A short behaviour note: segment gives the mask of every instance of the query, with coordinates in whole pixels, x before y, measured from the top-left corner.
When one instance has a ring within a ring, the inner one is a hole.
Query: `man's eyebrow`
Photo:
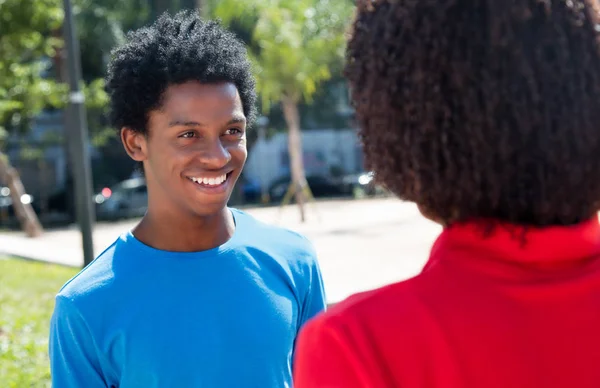
[[[203,124],[195,121],[177,120],[178,119],[171,121],[168,126],[170,127],[181,126],[192,126],[201,127],[205,125]]]
[[[192,127],[201,127],[205,126],[205,125],[199,122],[182,120],[174,119],[176,120],[171,121],[168,126],[171,127],[179,126]],[[241,116],[236,116],[229,120],[226,125],[228,125],[240,123],[245,123],[246,121],[245,117]]]
[[[243,116],[235,116],[230,120],[228,121],[227,125],[228,125],[239,123],[246,123],[246,118]]]

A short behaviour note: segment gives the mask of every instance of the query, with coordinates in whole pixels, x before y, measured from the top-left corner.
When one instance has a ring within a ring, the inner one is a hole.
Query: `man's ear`
[[[121,130],[121,139],[125,149],[128,154],[132,159],[136,161],[141,162],[147,159],[147,140],[145,134],[134,130],[128,127],[123,127]]]

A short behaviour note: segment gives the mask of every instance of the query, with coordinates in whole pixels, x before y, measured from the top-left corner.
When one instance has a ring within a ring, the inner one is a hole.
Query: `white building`
[[[337,130],[329,129],[304,131],[302,133],[304,164],[307,176],[314,175],[329,176],[335,169],[344,173],[355,173],[363,171],[362,153],[355,130],[351,129]],[[269,139],[265,140],[259,139],[251,149],[245,169],[245,176],[250,180],[264,187],[269,187],[274,180],[290,174],[287,137],[287,133],[278,133]]]

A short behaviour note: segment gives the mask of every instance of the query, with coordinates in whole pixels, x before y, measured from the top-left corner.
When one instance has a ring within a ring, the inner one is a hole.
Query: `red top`
[[[295,388],[319,388],[388,387],[411,388],[600,388],[600,227],[598,219],[572,227],[557,227],[525,230],[515,226],[499,226],[487,237],[483,235],[482,227],[474,223],[457,225],[445,230],[434,245],[430,258],[422,273],[412,279],[351,297],[309,323],[301,333],[296,353]]]

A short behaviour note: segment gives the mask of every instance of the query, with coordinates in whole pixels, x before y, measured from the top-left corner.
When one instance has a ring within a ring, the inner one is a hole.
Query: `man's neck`
[[[156,249],[177,252],[194,252],[203,251],[217,247],[228,241],[232,236],[235,230],[235,224],[230,209],[224,208],[221,212],[214,215],[203,217],[183,217],[173,214],[154,214],[150,210],[133,230],[134,236],[143,243]]]

